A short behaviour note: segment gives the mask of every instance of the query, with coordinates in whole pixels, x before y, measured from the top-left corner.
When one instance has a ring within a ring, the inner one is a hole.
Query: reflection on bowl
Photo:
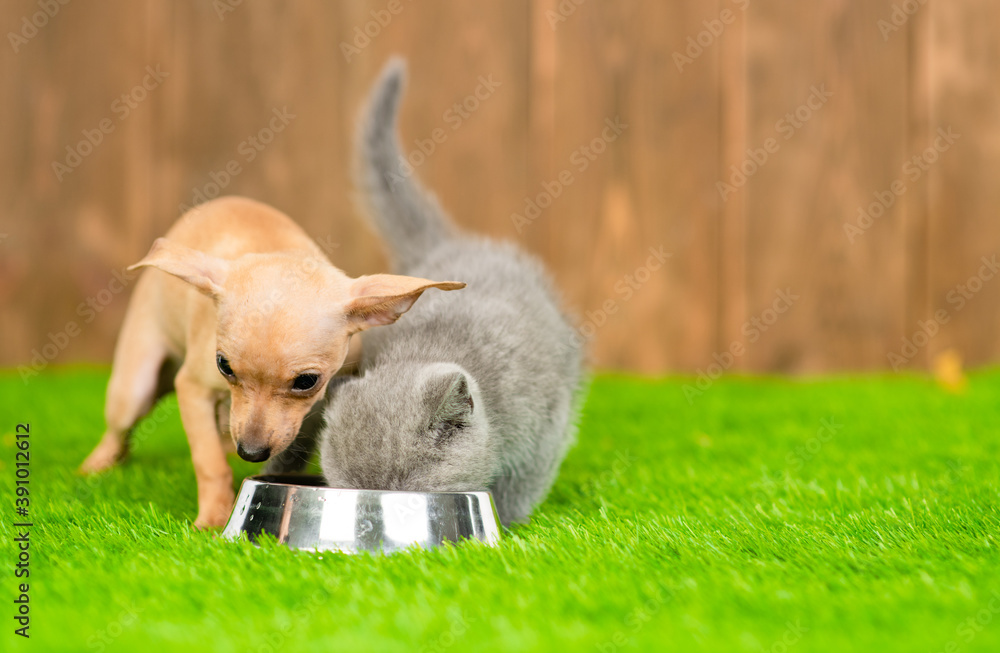
[[[412,547],[431,548],[444,543],[472,539],[495,545],[500,539],[499,521],[490,492],[410,492],[326,488],[321,476],[282,476],[260,475],[243,480],[232,514],[222,534],[224,538],[237,539],[244,532],[251,542],[266,533],[291,548],[321,551],[329,550],[355,553],[364,551],[388,553]]]

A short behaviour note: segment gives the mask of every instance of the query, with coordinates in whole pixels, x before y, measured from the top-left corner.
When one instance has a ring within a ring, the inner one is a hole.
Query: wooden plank
[[[747,226],[746,193],[735,193],[720,202],[718,311],[719,323],[715,349],[724,362],[731,360],[730,371],[740,371],[747,368],[746,355],[732,355],[732,343],[743,341],[742,327],[747,315],[747,263],[746,232]],[[741,166],[747,149],[747,19],[745,10],[749,5],[734,3],[719,10],[730,12],[718,18],[726,27],[719,40],[721,62],[720,69],[720,167],[722,177],[732,165]]]
[[[18,90],[5,96],[2,124],[2,211],[11,226],[5,267],[9,265],[14,279],[2,297],[0,359],[23,364],[54,341],[58,355],[36,359],[36,363],[109,358],[127,298],[112,273],[132,261],[130,254],[148,222],[149,162],[148,137],[159,96],[156,90],[137,89],[146,74],[146,66],[154,62],[157,40],[148,27],[149,2],[115,1],[96,7],[83,3],[63,6],[17,53],[5,51],[3,73],[5,87]],[[5,3],[5,15],[12,25],[40,11],[34,2]],[[53,162],[65,167],[54,171]]]
[[[1000,342],[996,336],[996,326],[1000,320],[1000,281],[997,277],[984,281],[977,276],[993,274],[983,266],[982,258],[1000,257],[1000,225],[995,214],[1000,202],[1000,129],[995,118],[1000,112],[1000,45],[995,39],[1000,7],[985,0],[959,0],[931,3],[919,11],[930,12],[930,45],[932,60],[930,75],[931,120],[919,149],[932,145],[938,129],[951,129],[962,136],[929,167],[930,193],[929,267],[931,312],[923,320],[943,310],[950,321],[926,347],[932,357],[948,348],[956,349],[970,366],[992,363],[1000,359]],[[917,325],[909,324],[908,331],[916,331]]]
[[[673,53],[685,47],[687,37],[703,29],[702,21],[718,14],[718,3],[589,2],[578,6],[555,30],[558,58],[555,98],[556,124],[550,173],[529,184],[529,195],[536,196],[564,170],[575,180],[529,228],[543,234],[535,244],[551,264],[571,303],[581,310],[585,328],[593,332],[593,359],[598,367],[623,367],[649,372],[667,369],[693,369],[710,361],[717,330],[717,248],[718,202],[713,196],[719,149],[719,49],[709,49],[683,74],[674,66]],[[607,124],[619,118],[628,128],[597,153]],[[660,265],[650,253],[661,250],[672,255],[657,271],[646,267]]]
[[[528,88],[525,73],[528,63],[527,1],[480,3],[459,3],[437,0],[415,3],[401,2],[398,12],[386,18],[387,3],[375,1],[344,4],[340,41],[361,51],[340,58],[346,80],[342,92],[350,111],[345,111],[340,130],[353,136],[358,111],[382,65],[394,54],[407,58],[409,69],[409,82],[400,116],[401,139],[408,160],[423,183],[435,192],[457,222],[471,230],[493,235],[509,235],[504,209],[524,196],[527,154],[527,114]],[[368,45],[358,38],[359,31],[373,34]],[[434,143],[432,137],[436,129],[444,136],[442,142]]]
[[[748,7],[748,113],[747,146],[759,152],[770,142],[777,149],[759,166],[746,156],[749,179],[735,192],[747,194],[748,303],[746,319],[763,320],[761,327],[750,325],[747,359],[750,369],[784,372],[884,368],[886,352],[896,345],[904,330],[907,263],[904,249],[908,228],[903,202],[893,201],[887,210],[873,204],[902,176],[902,167],[908,157],[908,44],[906,32],[883,39],[877,21],[891,14],[892,1],[809,4],[764,0]],[[799,297],[783,315],[766,312],[785,289]],[[862,210],[877,214],[867,230],[850,238],[844,227],[857,224]],[[738,187],[741,181],[729,171],[726,178]]]
[[[380,245],[355,217],[349,173],[356,112],[376,73],[391,52],[410,58],[411,84],[401,120],[410,153],[438,126],[451,130],[417,171],[462,224],[476,231],[514,239],[544,257],[572,307],[593,324],[595,364],[647,371],[703,369],[788,287],[802,298],[732,366],[737,369],[795,372],[889,367],[888,359],[935,311],[948,310],[951,320],[906,366],[919,369],[944,349],[957,348],[971,365],[996,361],[1000,352],[991,331],[1000,303],[990,281],[958,310],[954,294],[1000,246],[1000,228],[992,218],[1000,153],[996,131],[998,50],[989,31],[998,11],[983,0],[927,3],[889,32],[879,22],[893,19],[894,0],[807,6],[782,0],[753,1],[744,16],[734,0],[670,3],[587,1],[569,11],[557,0],[482,3],[408,2],[385,23],[387,3],[245,2],[220,18],[212,3],[115,2],[68,4],[17,52],[0,56],[0,79],[11,92],[0,103],[0,234],[0,364],[22,363],[74,319],[80,303],[102,294],[108,300],[55,360],[109,359],[129,291],[108,294],[115,270],[136,260],[194,198],[235,159],[241,168],[223,191],[257,197],[289,212],[353,275],[384,268]],[[107,117],[115,129],[60,182],[51,166]],[[780,148],[724,201],[715,185],[773,136]],[[915,180],[902,168],[948,126],[964,136]],[[565,171],[575,180],[519,233],[510,219]],[[159,65],[170,74],[120,120],[111,103],[141,83],[147,65]],[[249,162],[239,148],[285,106],[297,117]],[[834,94],[785,141],[777,123],[823,85]],[[444,113],[474,93],[482,74],[502,84],[453,131]],[[727,8],[737,15],[679,72],[674,59]],[[629,127],[581,170],[582,153],[617,115]],[[660,245],[674,256],[630,294],[622,290]],[[0,17],[10,27],[38,10],[34,0],[5,2]],[[340,45],[356,37],[355,27],[376,32],[349,62]],[[885,211],[875,205],[898,179],[907,191]],[[852,240],[844,225],[858,225],[861,208],[880,213]]]
[[[897,348],[891,348],[883,365],[891,365],[889,354],[902,349],[906,329],[931,315],[929,235],[930,231],[930,193],[935,181],[930,175],[926,182],[914,186],[903,198],[903,209],[906,213],[906,227],[904,237],[907,276],[905,292],[906,314],[903,334]],[[890,30],[889,26],[896,27],[891,14],[888,23],[880,23],[880,31],[888,38],[904,31],[910,40],[908,80],[910,103],[907,117],[909,152],[916,153],[925,148],[931,122],[931,73],[933,62],[933,52],[931,46],[930,11],[919,11],[906,22],[900,30]],[[925,368],[929,362],[928,351],[920,351],[910,362],[910,366]]]
[[[354,222],[346,171],[350,138],[339,129],[344,109],[341,90],[343,83],[337,39],[330,34],[340,23],[340,3],[313,2],[292,3],[268,2],[239,5],[220,16],[212,3],[186,3],[173,6],[175,65],[180,72],[170,91],[172,111],[165,134],[161,140],[169,191],[160,216],[162,231],[180,215],[179,207],[218,194],[242,194],[272,204],[297,220],[326,250],[336,264],[354,275],[366,270],[376,251],[375,241]]]

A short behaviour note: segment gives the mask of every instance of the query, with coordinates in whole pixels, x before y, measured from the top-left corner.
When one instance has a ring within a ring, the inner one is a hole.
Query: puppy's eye
[[[217,353],[217,366],[220,372],[226,377],[231,379],[236,377],[234,373],[230,366],[229,362],[221,353]]]
[[[301,374],[296,377],[293,382],[293,390],[304,391],[314,388],[320,377],[316,374]]]

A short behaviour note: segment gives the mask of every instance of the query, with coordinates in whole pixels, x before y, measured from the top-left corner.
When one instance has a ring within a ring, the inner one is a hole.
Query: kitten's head
[[[490,440],[488,425],[475,381],[459,366],[447,363],[386,365],[370,370],[362,377],[344,383],[337,388],[325,413],[326,424],[321,436],[321,467],[327,483],[332,487],[387,490],[430,491],[472,491],[485,489],[500,472],[496,447]]]

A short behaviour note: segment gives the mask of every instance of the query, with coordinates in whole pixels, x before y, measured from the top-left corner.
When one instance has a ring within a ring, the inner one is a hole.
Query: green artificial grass
[[[0,373],[2,548],[3,650],[64,651],[605,651],[982,651],[1000,651],[1000,464],[1000,372],[976,372],[963,393],[952,394],[922,376],[888,376],[807,380],[725,378],[689,403],[682,390],[687,379],[652,380],[620,376],[596,377],[585,408],[579,437],[550,496],[528,525],[515,527],[496,550],[473,544],[384,557],[297,553],[278,546],[228,542],[192,529],[196,483],[174,399],[165,400],[141,430],[130,463],[88,482],[73,471],[101,435],[105,369],[73,368],[46,372],[25,385],[14,371]],[[25,420],[31,423],[31,639],[14,637],[14,427]],[[233,459],[238,480],[258,467]]]

